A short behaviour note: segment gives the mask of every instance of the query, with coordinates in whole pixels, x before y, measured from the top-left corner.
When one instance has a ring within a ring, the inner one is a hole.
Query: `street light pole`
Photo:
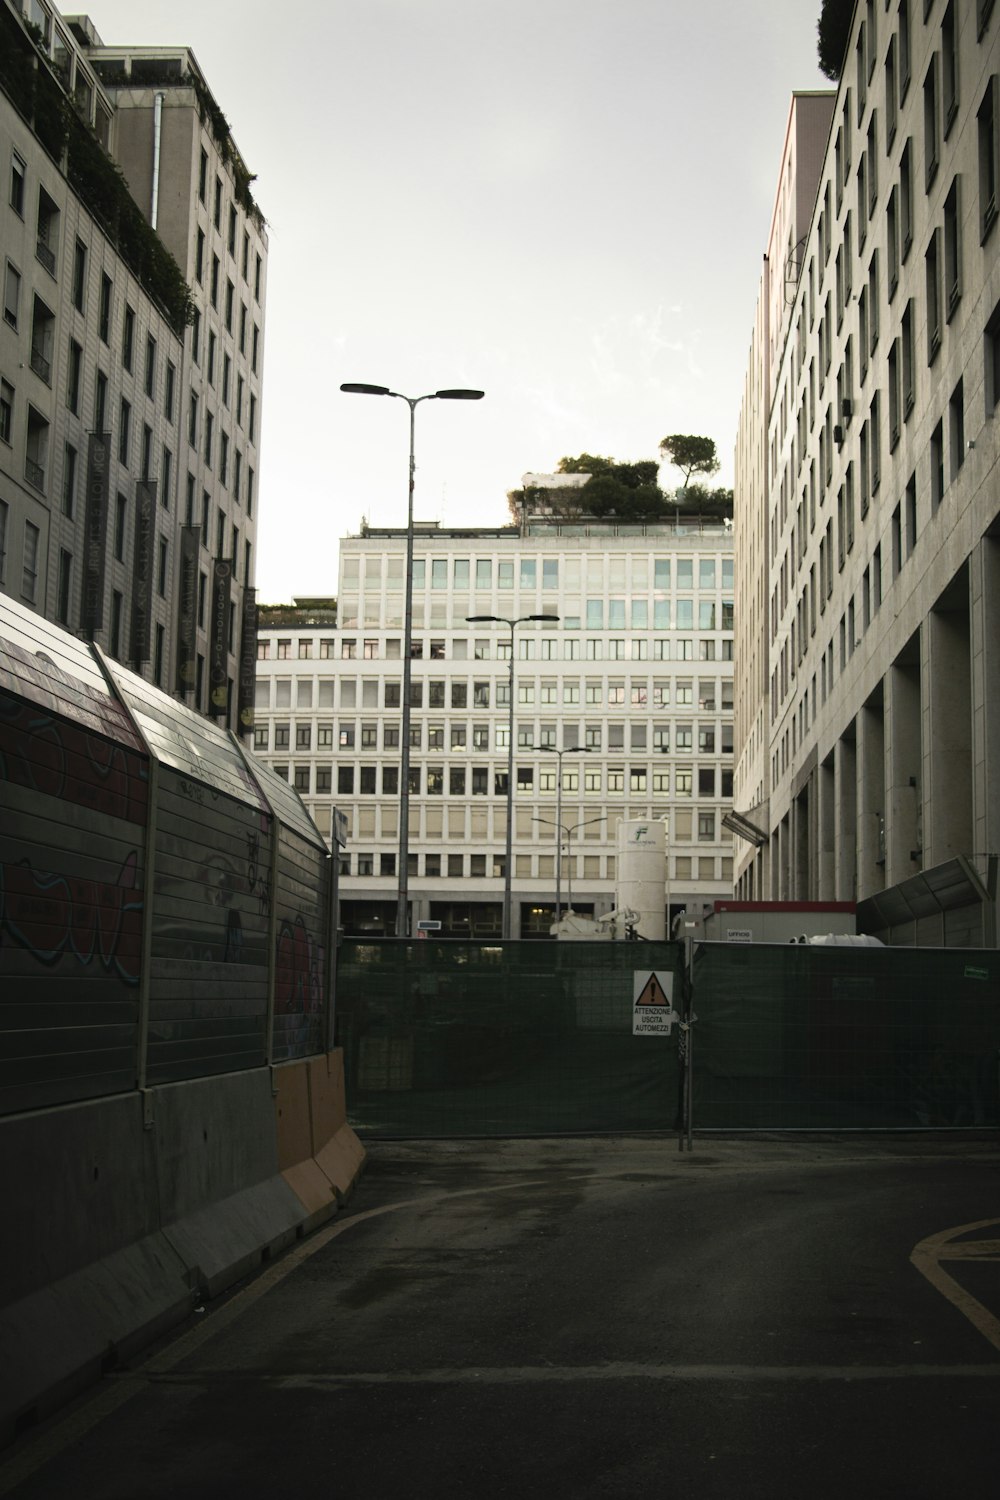
[[[409,454],[404,621],[400,787],[400,813],[397,891],[396,937],[408,937],[409,917],[408,906],[409,812],[412,624],[413,606],[414,497],[415,479],[415,409],[421,402],[434,399],[461,400],[481,400],[485,392],[468,389],[444,389],[415,398],[403,395],[386,387],[361,383],[345,383],[340,386],[341,392],[385,396],[404,400],[409,408]]]
[[[535,751],[555,754],[558,758],[557,803],[556,811],[557,813],[556,826],[562,829],[562,758],[566,754],[598,753],[588,746],[564,747],[560,750],[550,746],[532,746]],[[559,923],[561,911],[562,845],[559,841],[556,876],[556,900],[555,923]]]
[[[580,828],[593,824],[607,822],[607,815],[584,820],[568,827],[559,823],[553,824],[551,820],[539,817],[532,820],[556,827],[559,835],[558,841],[559,857],[560,863],[562,858],[562,835],[566,836],[567,856],[570,852],[572,834]],[[568,911],[572,911],[572,863],[570,863],[568,874]]]
[[[466,617],[467,623],[492,623],[506,625],[510,630],[508,740],[507,803],[504,888],[502,937],[508,941],[512,935],[511,911],[512,899],[512,864],[514,765],[514,666],[515,630],[519,624],[531,622],[558,623],[560,617],[550,614],[533,614],[513,619],[488,615],[478,615]]]

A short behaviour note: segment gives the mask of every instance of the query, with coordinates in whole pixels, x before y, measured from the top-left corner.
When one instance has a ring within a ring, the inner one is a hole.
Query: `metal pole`
[[[508,621],[510,631],[509,692],[508,753],[507,813],[505,862],[505,879],[503,909],[503,938],[508,941],[512,936],[512,867],[514,744],[514,669],[515,621]]]
[[[410,420],[409,469],[406,558],[402,695],[402,727],[399,848],[398,854],[396,936],[402,938],[409,936],[408,907],[408,859],[410,752],[412,618],[413,612],[414,495],[415,477],[415,407],[419,399],[403,397],[409,406]]]
[[[560,922],[561,908],[562,839],[561,805],[562,799],[562,782],[561,777],[562,757],[563,751],[556,750],[558,772],[557,788],[557,847],[556,896],[556,924]]]

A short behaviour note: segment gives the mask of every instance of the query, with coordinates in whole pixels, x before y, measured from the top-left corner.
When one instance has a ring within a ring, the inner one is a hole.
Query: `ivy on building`
[[[190,290],[177,263],[134,202],[124,176],[65,93],[36,44],[41,39],[28,34],[9,10],[0,6],[0,85],[50,156],[62,167],[70,184],[97,221],[149,296],[159,305],[178,337],[193,320],[194,306]]]

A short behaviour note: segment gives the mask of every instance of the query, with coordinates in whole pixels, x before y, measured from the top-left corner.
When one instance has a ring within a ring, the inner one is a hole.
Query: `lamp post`
[[[411,648],[412,644],[414,523],[415,445],[415,411],[418,404],[430,399],[463,400],[481,400],[485,392],[471,389],[444,389],[415,398],[393,391],[387,387],[362,383],[345,383],[340,386],[341,392],[392,397],[406,401],[410,414],[409,441],[409,464],[404,621],[402,704],[402,746],[400,776],[400,811],[396,937],[408,937],[408,835],[409,813]]]
[[[514,777],[514,685],[515,633],[517,625],[530,622],[558,623],[560,616],[543,613],[513,619],[491,615],[466,616],[467,623],[492,623],[506,625],[510,631],[509,684],[507,803],[507,813],[502,937],[506,940],[511,939],[511,919],[512,837]]]
[[[556,819],[556,826],[562,829],[562,757],[567,754],[599,753],[588,746],[565,747],[561,750],[548,746],[532,746],[535,751],[555,754],[558,758],[558,767]],[[555,923],[559,923],[561,912],[562,845],[560,840],[556,876],[556,902]]]
[[[554,824],[551,820],[537,817],[532,820],[556,827],[559,833],[559,858],[560,864],[562,857],[562,834],[566,837],[567,856],[570,852],[572,834],[582,827],[607,821],[607,814],[599,817],[584,820],[568,827],[559,823]],[[567,910],[572,911],[572,863],[570,863],[568,874],[568,905]]]

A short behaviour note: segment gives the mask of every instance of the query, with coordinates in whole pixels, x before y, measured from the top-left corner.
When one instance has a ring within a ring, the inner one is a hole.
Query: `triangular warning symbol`
[[[657,1006],[667,1006],[669,1002],[655,974],[650,974],[649,978],[635,1003],[636,1005]]]

